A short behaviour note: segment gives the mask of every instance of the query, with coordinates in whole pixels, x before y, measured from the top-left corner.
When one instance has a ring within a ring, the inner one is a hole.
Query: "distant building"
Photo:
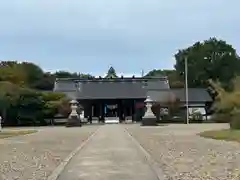
[[[117,78],[100,78],[78,79],[74,79],[66,78],[56,79],[54,91],[62,92],[66,94],[69,98],[77,100],[84,108],[84,116],[90,119],[93,117],[99,117],[99,119],[103,119],[106,117],[119,117],[120,120],[124,119],[129,116],[133,117],[138,106],[143,103],[146,98],[151,91],[169,90],[169,86],[167,77],[149,78],[141,78],[132,76],[134,77],[128,78],[121,77]],[[151,97],[153,100],[155,99]]]
[[[165,102],[169,100],[169,95],[173,95],[180,100],[181,106],[185,107],[186,103],[186,97],[184,89],[170,89],[167,77],[148,78],[140,77],[134,77],[129,78],[120,77],[112,78],[100,78],[102,77],[96,78],[80,79],[66,78],[56,79],[54,91],[61,92],[65,93],[69,98],[76,100],[81,104],[84,109],[84,116],[90,119],[96,117],[103,121],[105,117],[117,117],[122,120],[130,116],[132,119],[136,112],[138,107],[142,107],[143,103],[147,96],[150,96],[151,99],[158,102]],[[189,101],[188,103],[190,107],[199,108],[205,108],[213,101],[206,90],[206,89],[193,88],[189,88]]]

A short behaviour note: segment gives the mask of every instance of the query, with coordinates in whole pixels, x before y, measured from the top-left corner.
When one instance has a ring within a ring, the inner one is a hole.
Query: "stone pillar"
[[[146,110],[144,116],[142,118],[142,125],[147,126],[153,126],[157,125],[157,123],[155,115],[153,113],[151,107],[152,109],[153,100],[148,96],[146,100],[144,101],[146,105]]]
[[[79,103],[75,100],[71,100],[73,101],[70,101],[71,107],[71,112],[68,118],[66,125],[67,127],[80,126],[81,126],[81,121],[79,116],[77,112],[78,104]]]

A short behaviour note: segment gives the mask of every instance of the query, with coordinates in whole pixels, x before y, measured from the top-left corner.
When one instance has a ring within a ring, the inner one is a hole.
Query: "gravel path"
[[[82,127],[71,128],[59,127],[54,127],[38,128],[39,132],[33,134],[4,139],[0,139],[0,180],[45,180],[66,156],[76,148],[94,132],[95,132],[98,126],[86,126]]]
[[[173,125],[154,127],[142,127],[138,125],[125,126],[129,132],[151,155],[158,163],[159,165],[164,171],[168,177],[167,179],[180,180],[240,180],[240,143],[222,141],[220,140],[206,139],[198,136],[197,133],[207,130],[228,128],[228,126],[224,124],[192,124],[190,125]]]

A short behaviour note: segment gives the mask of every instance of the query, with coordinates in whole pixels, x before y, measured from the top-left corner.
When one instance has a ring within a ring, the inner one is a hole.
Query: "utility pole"
[[[185,91],[186,97],[186,119],[187,117],[186,122],[188,125],[189,123],[189,112],[188,97],[188,60],[186,56],[185,58],[185,89],[186,93]]]

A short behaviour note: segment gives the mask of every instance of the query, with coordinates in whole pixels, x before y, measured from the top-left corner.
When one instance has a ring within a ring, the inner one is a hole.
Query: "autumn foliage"
[[[238,75],[233,81],[233,90],[228,92],[229,91],[225,91],[221,86],[220,83],[215,83],[212,81],[210,81],[210,83],[214,88],[216,90],[217,94],[213,108],[215,113],[215,117],[216,121],[229,122],[232,129],[240,129],[240,78]]]

